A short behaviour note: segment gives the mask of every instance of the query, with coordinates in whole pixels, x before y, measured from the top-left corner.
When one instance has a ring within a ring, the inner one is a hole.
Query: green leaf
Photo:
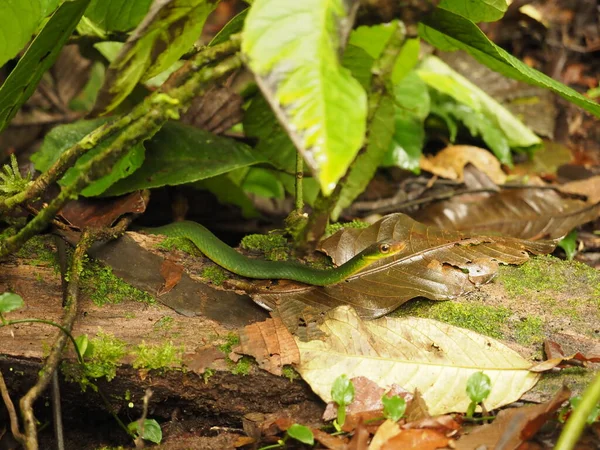
[[[240,207],[242,214],[245,218],[255,218],[260,217],[260,213],[256,209],[253,204],[244,191],[240,186],[241,183],[234,179],[231,175],[235,172],[240,170],[247,171],[247,168],[241,168],[221,175],[201,180],[193,184],[193,187],[207,190],[217,197],[218,201],[223,204],[230,204]]]
[[[16,56],[19,52],[29,41],[44,17],[45,17],[57,7],[57,0],[3,0],[0,4],[0,67],[4,65],[8,60]]]
[[[564,250],[566,254],[567,260],[571,261],[574,257],[577,252],[577,239],[578,235],[577,230],[572,230],[569,234],[562,239],[557,245]]]
[[[83,334],[75,338],[75,343],[79,352],[79,353],[83,358],[88,350],[88,348],[90,343],[87,334]],[[91,346],[90,348],[90,354],[91,352]]]
[[[441,0],[439,7],[460,15],[473,22],[493,22],[501,19],[506,11],[508,6],[506,0]]]
[[[107,31],[127,31],[137,26],[144,17],[148,11],[152,0],[91,0],[90,4],[85,12],[85,16],[90,19],[103,29]]]
[[[380,25],[368,26],[361,26],[352,31],[349,38],[349,44],[359,47],[366,51],[373,59],[378,59],[383,51],[395,28],[392,24],[378,24]]]
[[[259,157],[254,155],[250,147],[232,139],[216,136],[207,131],[176,122],[168,122],[151,140],[146,142],[146,156],[142,167],[130,176],[118,182],[107,191],[106,195],[119,195],[141,189],[189,183],[223,174],[237,168],[249,166],[264,161]]]
[[[531,150],[541,145],[541,139],[537,136],[509,111],[499,103],[464,77],[453,70],[446,64],[438,58],[433,56],[425,59],[419,67],[418,74],[431,88],[448,95],[469,108],[456,110],[457,114],[462,111],[461,119],[472,131],[478,129],[487,145],[488,144],[500,161],[506,164],[512,164],[509,147],[517,149]]]
[[[350,70],[352,75],[361,85],[366,90],[370,89],[372,74],[372,67],[375,61],[365,50],[359,47],[349,44],[345,50],[342,59],[343,66]]]
[[[296,148],[277,120],[265,98],[261,95],[257,95],[252,101],[244,117],[243,126],[245,134],[249,137],[258,138],[258,144],[252,151],[275,167],[288,173],[295,173],[296,163]]]
[[[7,313],[21,308],[24,306],[24,302],[22,298],[18,295],[13,293],[7,292],[0,294],[0,313]]]
[[[287,435],[296,440],[302,443],[309,445],[314,445],[314,437],[313,433],[310,428],[302,425],[296,424],[292,424],[287,431]]]
[[[46,135],[39,151],[32,155],[31,159],[36,169],[43,172],[49,169],[62,153],[78,142],[89,133],[108,122],[109,118],[103,118],[94,120],[80,121],[70,124],[57,126]],[[141,166],[144,159],[144,144],[139,143],[128,151],[126,155],[115,164],[109,174],[93,182],[82,191],[82,195],[90,197],[102,194],[117,181],[130,175]],[[70,168],[59,182],[63,186],[69,186],[81,174],[80,169],[82,165],[109,147],[117,138],[120,134],[116,134],[99,144],[79,158],[74,167]]]
[[[208,46],[211,47],[225,42],[234,34],[241,32],[244,25],[244,22],[249,10],[250,9],[246,8],[231,19],[213,38],[209,43]]]
[[[142,439],[158,444],[162,441],[162,431],[160,426],[156,420],[152,419],[145,419],[144,423]],[[127,427],[129,431],[139,434],[139,421],[129,423]]]
[[[417,64],[419,60],[420,46],[420,38],[414,38],[412,39],[407,39],[404,44],[396,61],[391,78],[393,84],[395,85],[400,82],[400,80],[410,73]]]
[[[425,138],[424,121],[430,111],[430,99],[427,87],[413,70],[403,78],[395,86],[394,91],[395,99],[393,135],[387,153],[383,162],[383,166],[395,166],[418,173],[419,169],[419,163]]]
[[[143,22],[135,30],[122,48],[118,56],[110,65],[101,91],[94,109],[95,114],[105,114],[116,108],[133,90],[139,81],[147,80],[166,70],[186,52],[191,49],[194,43],[200,35],[206,19],[215,7],[216,2],[205,0],[169,0],[154,3]]]
[[[590,425],[599,420],[600,418],[600,403],[597,403],[594,408],[593,407],[586,420],[586,424]],[[580,396],[575,396],[569,399],[569,403],[573,411],[578,407],[581,402],[582,397]]]
[[[339,198],[331,213],[331,218],[334,222],[338,219],[343,209],[349,206],[364,191],[374,175],[377,169],[382,163],[391,144],[394,131],[394,102],[390,95],[384,94],[376,111],[369,125],[369,137],[367,143],[366,149],[358,155],[355,162],[351,167],[342,187]]]
[[[346,406],[350,404],[354,399],[355,391],[354,386],[350,379],[344,374],[335,379],[331,389],[331,394],[332,400],[340,406]]]
[[[252,167],[248,172],[242,184],[242,188],[244,191],[268,198],[283,199],[285,196],[285,191],[283,185],[277,176],[269,169]]]
[[[344,0],[310,0],[283,3],[279,0],[255,0],[246,19],[243,34],[242,51],[261,88],[318,181],[324,194],[330,194],[362,146],[366,125],[367,103],[366,93],[359,83],[339,62],[340,36],[347,12]]]
[[[35,90],[43,74],[52,66],[64,44],[78,23],[90,0],[74,0],[63,3],[48,21],[40,33],[34,40],[14,69],[7,78],[0,89],[0,132],[5,128],[20,108]],[[9,20],[7,15],[6,21],[2,20],[2,27],[5,32],[9,26],[20,23],[15,19]],[[0,50],[4,46],[0,42]],[[0,36],[4,35],[0,31]]]
[[[467,382],[466,391],[471,401],[478,404],[484,401],[489,395],[491,391],[491,382],[490,377],[482,372],[477,372],[472,374],[469,378]]]
[[[600,117],[600,105],[589,100],[574,90],[539,72],[525,64],[498,46],[492,43],[474,23],[452,12],[437,8],[433,13],[425,17],[419,25],[419,35],[435,46],[442,49],[462,49],[468,52],[480,62],[492,69],[509,77],[551,90],[571,102]]]
[[[383,395],[381,400],[384,406],[383,412],[385,417],[390,420],[396,422],[402,418],[405,412],[406,408],[406,400],[402,397],[396,395],[389,397],[387,395]]]

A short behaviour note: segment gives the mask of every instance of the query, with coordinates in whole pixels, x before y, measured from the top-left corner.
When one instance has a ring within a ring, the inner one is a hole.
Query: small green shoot
[[[31,181],[31,174],[28,174],[25,178],[21,175],[15,155],[11,153],[10,160],[10,165],[6,164],[2,167],[4,172],[0,171],[0,192],[11,195],[16,194],[25,190]]]
[[[575,396],[569,399],[569,403],[560,410],[558,418],[561,423],[565,422],[573,410],[577,408],[581,401],[581,396]],[[586,424],[590,425],[600,420],[600,403],[598,403],[590,412],[586,420]]]
[[[572,230],[569,234],[562,239],[557,245],[562,248],[565,252],[568,261],[572,261],[577,252],[577,240],[578,234],[576,230]]]
[[[142,439],[158,444],[162,441],[162,431],[160,426],[156,420],[152,419],[145,419],[144,422],[142,436],[141,434]],[[139,435],[139,421],[135,421],[130,423],[127,427],[129,431]]]
[[[405,412],[406,408],[406,401],[403,397],[395,395],[390,397],[384,394],[381,399],[384,406],[383,412],[386,419],[396,422],[402,418]]]
[[[470,376],[467,382],[466,392],[471,400],[466,413],[466,418],[472,418],[476,407],[480,404],[483,406],[482,402],[489,396],[491,389],[491,381],[488,375],[487,375],[482,372],[477,372]]]
[[[334,402],[338,404],[337,414],[337,418],[334,422],[334,426],[337,428],[344,425],[346,416],[346,407],[353,401],[355,393],[354,385],[348,377],[344,374],[336,378],[331,389],[331,395]]]
[[[24,302],[22,298],[18,295],[10,292],[7,292],[0,294],[0,318],[4,314],[21,308],[24,306]]]
[[[292,424],[287,431],[287,436],[288,436],[302,443],[310,445],[314,445],[314,437],[313,433],[310,428],[299,424]]]
[[[87,335],[83,334],[75,338],[75,342],[80,355],[85,358],[86,352],[92,353],[92,347],[89,343],[89,339]]]

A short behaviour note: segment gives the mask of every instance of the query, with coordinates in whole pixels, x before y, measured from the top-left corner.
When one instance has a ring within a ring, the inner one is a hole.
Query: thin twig
[[[153,394],[152,390],[148,388],[145,392],[143,399],[143,408],[142,415],[138,421],[138,433],[135,440],[135,444],[136,448],[144,448],[144,444],[143,437],[144,433],[145,421],[147,417],[149,405],[149,401]]]
[[[92,233],[84,232],[74,252],[69,274],[69,283],[67,287],[67,302],[65,307],[66,311],[63,321],[63,328],[68,331],[68,335],[61,331],[57,336],[47,359],[41,371],[37,382],[20,400],[21,413],[23,418],[25,434],[25,449],[30,450],[38,450],[37,431],[37,426],[33,410],[33,403],[47,387],[54,372],[57,368],[64,348],[69,335],[70,336],[77,313],[80,275],[82,271],[85,254],[94,241]]]
[[[20,432],[17,414],[13,403],[11,399],[1,371],[0,372],[0,393],[4,402],[4,403],[9,415],[10,421],[11,432],[14,438],[23,446],[25,442],[25,436]]]

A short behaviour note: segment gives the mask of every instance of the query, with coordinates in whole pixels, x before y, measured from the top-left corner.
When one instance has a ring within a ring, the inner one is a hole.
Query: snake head
[[[384,240],[376,243],[372,244],[363,251],[363,257],[371,262],[392,256],[400,252],[406,248],[406,243],[403,241],[398,241]]]

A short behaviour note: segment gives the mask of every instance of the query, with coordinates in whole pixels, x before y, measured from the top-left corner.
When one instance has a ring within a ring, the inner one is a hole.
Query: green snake
[[[365,268],[372,263],[383,258],[389,257],[399,252],[405,248],[405,242],[382,241],[372,244],[343,264],[335,268],[327,269],[317,269],[295,262],[289,262],[269,261],[249,258],[237,252],[219,239],[205,227],[195,222],[183,221],[155,228],[143,229],[146,233],[164,235],[170,237],[186,238],[193,242],[205,256],[224,268],[238,275],[249,278],[262,279],[283,279],[297,281],[313,285],[324,286],[338,283]]]

